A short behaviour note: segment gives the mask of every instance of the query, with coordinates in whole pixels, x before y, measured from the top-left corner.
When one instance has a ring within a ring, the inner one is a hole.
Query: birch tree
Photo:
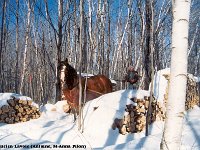
[[[173,14],[173,18],[172,41],[172,45],[171,66],[170,79],[169,92],[169,96],[168,100],[166,118],[162,140],[161,145],[161,149],[180,149],[181,143],[181,138],[183,123],[184,114],[185,106],[186,93],[187,71],[187,60],[188,38],[189,21],[190,7],[190,0],[187,1],[183,0],[174,0],[173,2],[172,0]]]
[[[22,92],[24,84],[25,76],[27,65],[26,63],[27,59],[28,42],[29,38],[30,28],[31,18],[30,20],[31,14],[31,5],[30,0],[28,0],[27,3],[28,10],[27,17],[27,23],[25,37],[25,43],[24,52],[23,65],[22,74],[20,88],[20,94],[22,94]]]

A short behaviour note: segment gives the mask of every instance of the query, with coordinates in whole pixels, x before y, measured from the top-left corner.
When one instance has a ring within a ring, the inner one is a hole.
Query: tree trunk
[[[107,1],[108,9],[108,30],[107,28],[108,32],[108,42],[107,55],[107,59],[106,64],[107,62],[106,67],[106,74],[105,74],[108,78],[110,74],[109,75],[110,66],[109,68],[110,64],[110,59],[111,45],[111,24],[110,9],[110,3],[111,2]]]
[[[56,79],[56,99],[55,103],[56,102],[61,100],[61,80],[60,82],[61,76],[61,68],[59,67],[61,63],[61,59],[62,47],[62,29],[63,13],[63,0],[59,0],[58,3],[58,28],[57,43],[57,71],[56,76],[57,74]]]
[[[186,1],[174,0],[173,2],[172,0],[173,10],[173,18],[172,41],[172,45],[171,68],[170,77],[169,94],[167,106],[166,120],[165,122],[164,131],[161,144],[161,149],[167,150],[168,149],[180,149],[181,143],[181,137],[182,133],[183,121],[185,106],[186,93],[187,71],[187,61],[188,39],[189,18],[190,10],[190,0]]]
[[[21,94],[24,92],[22,91],[24,86],[25,75],[27,67],[26,60],[27,62],[27,56],[28,44],[30,29],[30,23],[31,17],[30,19],[31,11],[31,7],[30,0],[27,1],[28,5],[27,3],[28,8],[27,21],[26,33],[25,38],[25,43],[24,54],[23,65],[22,74],[20,88],[20,94]]]
[[[150,0],[146,0],[146,44],[144,52],[144,71],[145,75],[144,82],[144,90],[149,90],[149,85],[151,81],[151,62],[152,64],[150,56],[151,55],[150,40],[151,24],[151,17],[150,4]]]
[[[4,86],[3,81],[3,59],[2,61],[3,57],[2,54],[3,56],[3,45],[4,31],[4,24],[5,18],[6,4],[6,0],[4,0],[3,2],[2,13],[2,17],[1,28],[1,32],[0,47],[0,78],[1,76],[0,81],[1,87],[0,88],[0,92],[4,92],[4,89],[3,84]]]
[[[16,64],[15,68],[16,66],[15,77],[15,92],[18,93],[19,91],[19,81],[18,77],[19,71],[19,0],[16,0],[16,7],[17,5],[16,12]]]
[[[151,69],[151,86],[149,90],[150,90],[150,96],[149,105],[147,110],[146,123],[146,131],[145,135],[148,136],[148,124],[150,123],[152,111],[153,94],[153,90],[154,82],[153,77],[154,79],[154,62],[153,64],[154,56],[154,37],[153,39],[154,31],[154,23],[153,25],[154,19],[153,5],[152,3],[154,2],[150,1],[152,2],[149,2],[151,15],[151,19],[150,34],[150,50],[151,54],[150,52],[151,66],[150,65]]]
[[[133,29],[132,24],[132,9],[131,11],[132,4],[132,0],[129,0],[128,3],[128,66],[131,65],[133,65],[132,54],[133,53],[132,48],[132,27]]]
[[[83,122],[82,117],[82,90],[83,92],[82,87],[81,80],[82,64],[81,66],[82,62],[82,40],[83,24],[83,5],[84,1],[83,3],[84,0],[80,0],[80,28],[79,43],[79,57],[80,55],[79,60],[79,115],[78,126],[78,130],[81,131],[82,127],[82,120]]]

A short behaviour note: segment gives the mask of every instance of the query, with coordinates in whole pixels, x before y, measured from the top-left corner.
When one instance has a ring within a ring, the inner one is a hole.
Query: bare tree
[[[5,18],[6,4],[6,0],[3,1],[2,10],[2,17],[1,28],[1,32],[0,47],[0,75],[1,77],[0,82],[1,86],[0,91],[4,92],[4,89],[3,84],[4,86],[3,81],[3,59],[2,61],[3,57],[2,58],[3,50],[3,45],[4,31],[4,26]]]
[[[54,32],[54,36],[55,38],[57,51],[56,52],[56,82],[55,87],[56,85],[56,91],[55,102],[60,101],[61,99],[61,83],[60,78],[61,74],[61,70],[60,66],[61,62],[62,46],[63,32],[62,33],[63,27],[63,0],[59,0],[58,3],[58,29],[57,31],[53,23],[52,18],[51,18],[49,13],[48,4],[47,0],[44,0],[45,4],[47,20],[52,28]]]
[[[57,49],[57,70],[56,75],[57,73],[56,80],[56,101],[60,101],[61,99],[61,79],[60,81],[61,74],[61,70],[60,66],[61,62],[62,46],[62,29],[63,13],[63,0],[59,0],[58,3],[58,36],[56,41]]]
[[[83,120],[82,119],[82,97],[83,99],[82,94],[82,83],[81,79],[82,65],[81,66],[82,62],[82,38],[83,32],[82,34],[83,30],[83,6],[84,0],[80,0],[80,28],[79,43],[79,57],[80,55],[79,60],[79,116],[78,127],[79,131],[80,131],[82,127],[81,128]]]
[[[152,13],[151,12],[150,0],[146,0],[146,7],[145,5],[146,11],[146,44],[144,52],[144,72],[145,76],[144,81],[144,90],[148,90],[149,88],[149,84],[151,81],[151,72],[154,70],[151,70],[151,63],[154,63],[152,62],[151,61],[151,55],[150,40],[151,28],[152,24],[151,17]]]
[[[18,93],[19,91],[19,86],[18,88],[19,82],[19,76],[18,78],[19,72],[19,0],[16,0],[16,7],[17,5],[16,12],[16,64],[15,79],[15,92]]]
[[[152,109],[153,94],[154,80],[153,81],[154,75],[154,66],[153,62],[154,58],[154,37],[153,39],[154,31],[154,16],[153,5],[153,1],[148,1],[148,2],[150,6],[148,6],[150,10],[149,10],[151,14],[151,20],[150,35],[150,41],[149,45],[150,49],[150,60],[151,64],[150,62],[151,66],[150,65],[151,69],[150,67],[151,71],[151,85],[149,91],[150,89],[150,97],[149,104],[147,112],[146,121],[146,136],[148,136],[148,125],[150,121]]]
[[[21,79],[20,90],[20,94],[21,94],[24,92],[22,91],[24,86],[25,75],[27,67],[27,61],[26,63],[27,59],[28,43],[30,31],[30,26],[31,20],[30,16],[31,18],[31,4],[30,0],[27,0],[27,5],[28,9],[27,16],[27,23],[26,27],[25,40],[24,55],[23,62],[23,66]]]

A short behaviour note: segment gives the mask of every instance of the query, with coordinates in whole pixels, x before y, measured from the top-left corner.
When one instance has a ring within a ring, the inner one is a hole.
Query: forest
[[[0,7],[0,139],[9,144],[15,143],[34,144],[38,145],[43,144],[50,148],[65,144],[80,144],[81,148],[110,149],[148,149],[149,145],[153,149],[199,149],[200,105],[200,0],[165,0],[161,1],[157,0],[0,0]],[[134,71],[133,80],[128,77],[131,70]],[[6,148],[4,144],[0,148]],[[66,145],[69,149],[72,145]]]
[[[164,0],[162,1],[155,0],[151,1],[147,0],[84,0],[81,13],[79,8],[80,0],[1,0],[0,5],[0,38],[0,92],[14,92],[24,94],[30,96],[39,102],[43,100],[52,101],[56,96],[56,92],[59,87],[60,71],[58,67],[60,62],[66,58],[68,58],[71,65],[75,67],[78,71],[81,66],[82,72],[94,74],[103,74],[112,79],[118,81],[117,89],[121,89],[125,87],[123,78],[128,66],[133,65],[142,77],[140,88],[148,90],[151,79],[151,73],[170,66],[172,23],[172,6],[171,1]],[[200,74],[200,63],[199,59],[200,53],[199,49],[200,41],[200,30],[199,25],[200,9],[200,4],[198,0],[191,0],[190,24],[189,22],[188,72],[196,75]],[[80,38],[82,43],[80,47]],[[82,14],[82,22],[80,19]]]

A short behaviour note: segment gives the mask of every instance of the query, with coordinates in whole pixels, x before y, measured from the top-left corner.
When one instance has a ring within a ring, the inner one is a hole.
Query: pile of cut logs
[[[150,97],[144,97],[144,99],[131,98],[131,100],[135,103],[127,105],[125,111],[129,113],[126,115],[121,119],[116,118],[113,123],[112,127],[114,130],[118,127],[119,133],[124,135],[128,133],[133,133],[140,132],[145,128],[146,124],[146,117],[149,104],[149,101]],[[155,99],[152,101],[151,108],[149,124],[155,121],[164,121],[165,119],[166,105],[168,97],[169,85],[170,80],[169,79],[169,75],[165,73],[164,77],[168,80],[168,84],[166,88],[166,94],[164,95],[164,99],[163,104],[155,100]],[[187,75],[187,84],[186,97],[185,108],[186,110],[191,109],[196,105],[200,105],[198,85],[195,80],[191,75]]]
[[[11,124],[17,123],[20,122],[25,122],[30,120],[31,119],[36,119],[40,117],[41,113],[37,107],[33,105],[32,104],[32,100],[24,100],[18,99],[14,97],[12,97],[12,99],[7,100],[7,103],[10,105],[4,105],[1,107],[0,108],[0,122]]]
[[[114,121],[112,128],[115,130],[117,127],[119,131],[119,133],[124,135],[128,133],[133,133],[140,132],[145,128],[146,122],[146,117],[147,111],[149,104],[149,97],[146,97],[145,95],[144,99],[140,99],[132,98],[130,99],[135,103],[133,104],[126,105],[126,107],[125,111],[128,112],[128,115],[126,115],[121,119],[116,118]],[[153,122],[156,120],[164,120],[165,118],[165,111],[162,106],[162,104],[154,100],[153,101],[151,106],[152,108],[151,115],[149,123]]]
[[[193,76],[188,74],[187,79],[186,95],[185,108],[187,110],[192,109],[195,105],[199,106],[199,101],[200,103],[199,97],[198,84],[193,77]],[[165,106],[166,106],[167,101],[168,97],[169,85],[170,81],[169,76],[170,75],[166,74],[164,76],[168,81],[168,85],[166,89],[166,95],[165,93],[164,98]]]
[[[190,77],[188,77],[187,82],[186,96],[186,100],[185,107],[186,110],[191,109],[196,105],[199,106],[199,98],[198,83],[195,81],[196,80]]]

